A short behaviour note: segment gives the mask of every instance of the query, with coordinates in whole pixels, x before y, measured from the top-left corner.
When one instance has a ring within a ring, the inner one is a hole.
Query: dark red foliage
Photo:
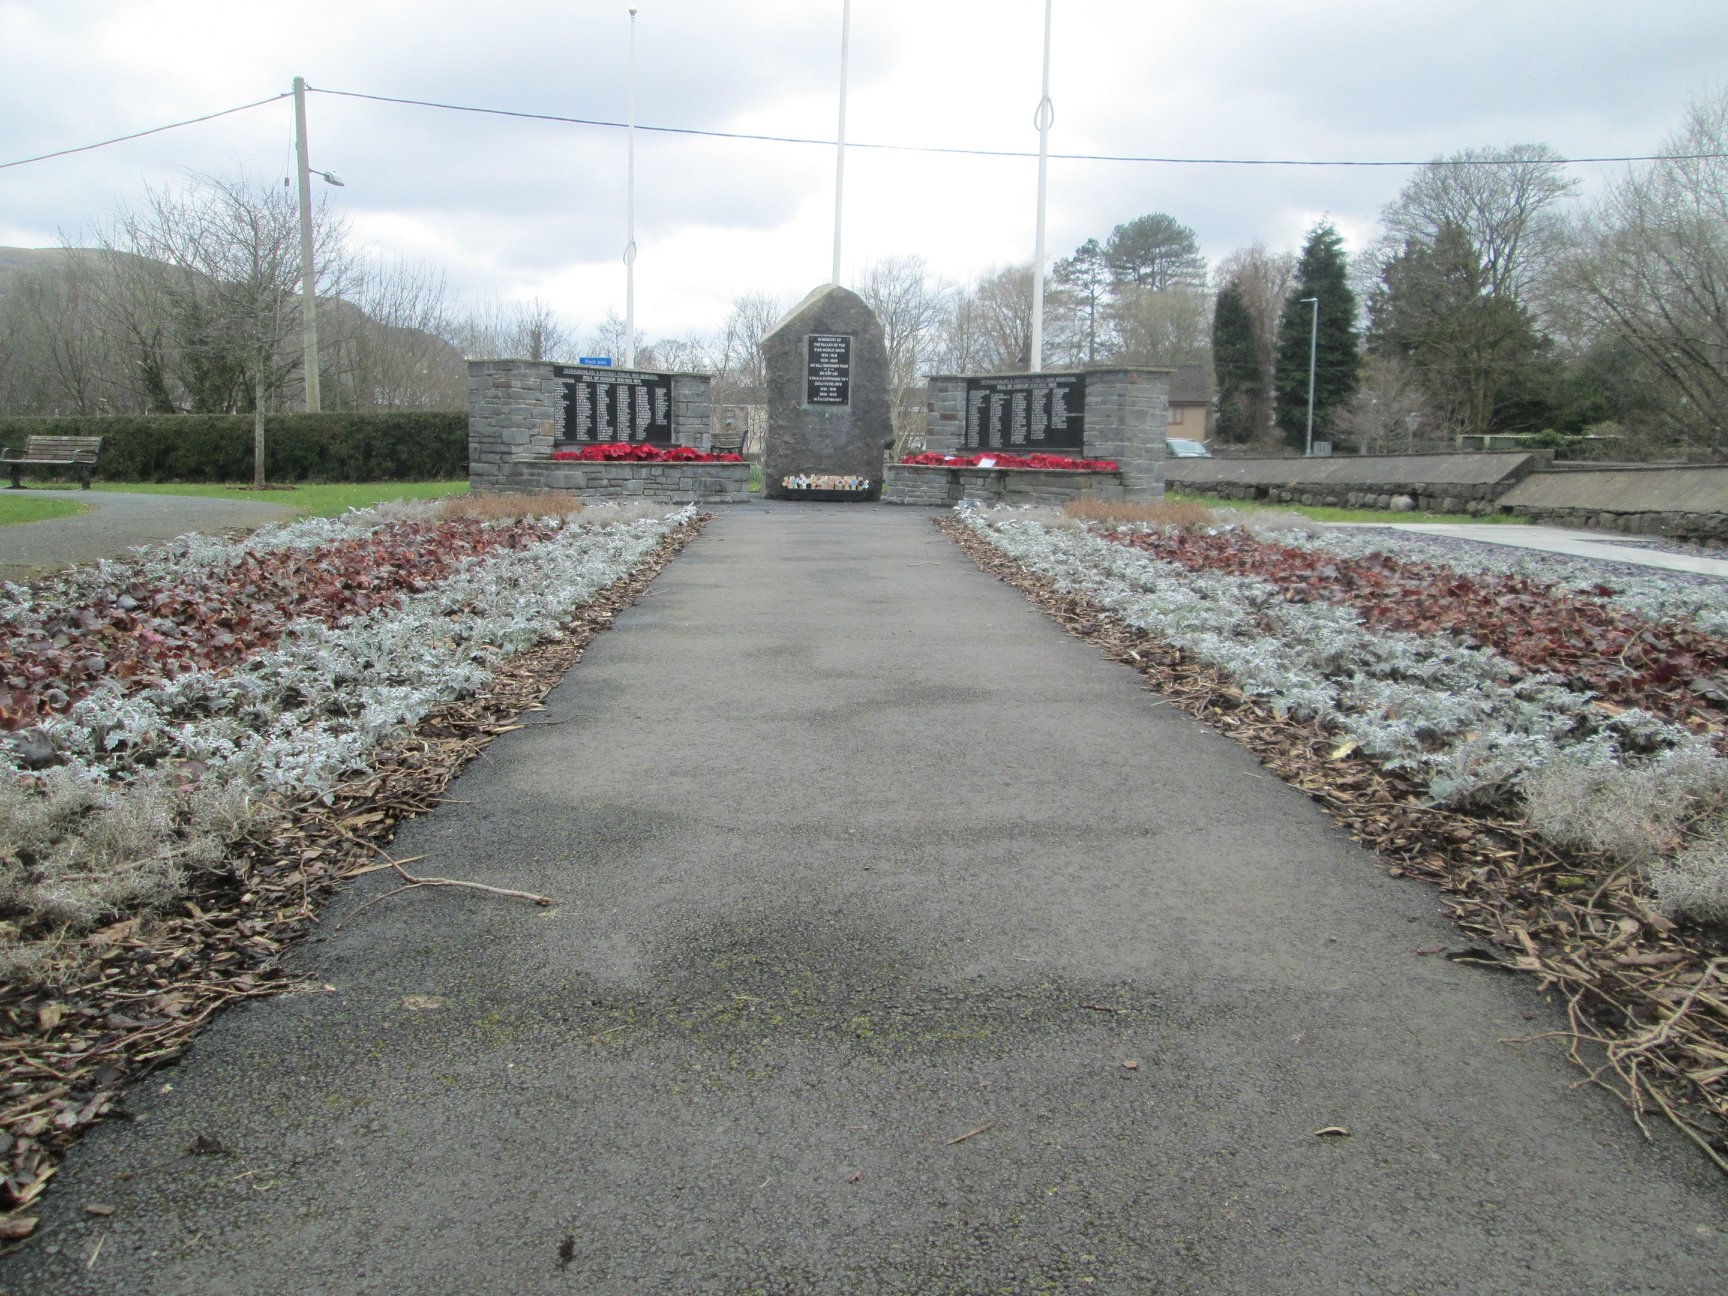
[[[398,522],[365,537],[317,548],[245,554],[232,568],[183,577],[171,588],[153,588],[140,577],[102,590],[74,609],[42,606],[34,620],[0,625],[0,731],[27,728],[49,714],[63,712],[105,679],[133,689],[195,669],[224,669],[275,643],[290,622],[307,617],[327,624],[390,605],[439,583],[461,560],[501,548],[519,548],[531,539],[530,524],[450,520],[433,523]]]
[[[611,442],[587,446],[575,450],[567,449],[555,451],[550,457],[557,461],[615,461],[659,463],[672,462],[712,463],[717,462],[734,463],[743,462],[742,456],[734,453],[713,453],[700,451],[686,446],[663,446],[646,443]]]
[[[1113,534],[1109,537],[1190,569],[1262,578],[1278,586],[1287,600],[1347,605],[1375,630],[1449,634],[1460,641],[1490,648],[1528,672],[1554,673],[1616,705],[1642,708],[1702,732],[1720,733],[1728,720],[1728,641],[1683,625],[1654,622],[1604,601],[1616,591],[1604,584],[1582,594],[1515,575],[1465,574],[1439,564],[1403,561],[1384,554],[1353,558],[1265,542],[1238,530],[1214,534]]]
[[[903,457],[899,462],[906,465],[923,466],[1014,468],[1071,471],[1111,472],[1120,471],[1116,461],[1093,459],[1080,459],[1040,453],[1023,456],[1004,452],[986,452],[964,455],[952,455],[935,452],[925,452]]]

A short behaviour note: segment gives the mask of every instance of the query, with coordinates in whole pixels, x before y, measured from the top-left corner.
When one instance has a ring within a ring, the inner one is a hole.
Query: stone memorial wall
[[[747,499],[749,465],[718,463],[606,463],[553,461],[555,450],[619,441],[702,448],[710,434],[710,377],[514,360],[489,360],[468,362],[470,489],[479,492],[525,492],[563,489],[594,498],[649,498],[672,502],[732,502]]]
[[[885,498],[890,503],[950,504],[962,501],[1060,502],[1072,498],[1143,500],[1163,497],[1165,440],[1168,433],[1170,369],[1123,368],[1008,375],[931,377],[928,381],[926,451],[939,454],[987,456],[992,450],[1021,455],[1046,454],[1117,462],[1116,474],[1057,472],[1035,469],[893,465],[888,471]]]

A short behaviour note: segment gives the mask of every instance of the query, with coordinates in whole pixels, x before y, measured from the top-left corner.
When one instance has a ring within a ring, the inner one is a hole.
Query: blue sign
[[[611,367],[613,362],[611,357],[607,356],[600,357],[578,357],[578,364],[584,366]]]

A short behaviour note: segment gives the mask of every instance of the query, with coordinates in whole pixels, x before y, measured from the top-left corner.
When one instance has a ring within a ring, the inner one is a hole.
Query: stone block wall
[[[503,470],[484,490],[499,493],[536,493],[544,491],[568,491],[588,500],[642,500],[660,503],[748,503],[749,463],[682,463],[547,461],[514,461],[503,466]]]
[[[672,482],[697,479],[688,470],[746,467],[742,465],[684,464],[552,464],[551,455],[564,434],[566,388],[553,363],[516,360],[483,360],[468,363],[470,488],[475,492],[551,489],[575,489],[609,498],[626,495],[655,497]],[[672,374],[671,378],[672,443],[701,449],[711,426],[711,379],[708,375]],[[546,476],[549,469],[560,483],[576,481],[568,471],[573,468],[614,470],[654,468],[673,474],[669,477],[633,477],[628,473],[589,472],[581,477],[584,486],[553,484]],[[702,480],[728,481],[736,472]],[[644,483],[644,489],[625,488],[631,480]]]
[[[1061,505],[1076,499],[1119,501],[1128,498],[1121,473],[1054,470],[953,467],[897,464],[886,468],[883,501],[894,504],[948,507],[960,502]]]
[[[1077,457],[1109,459],[1119,464],[1120,499],[1141,500],[1162,498],[1164,491],[1165,439],[1168,434],[1170,371],[1150,369],[1096,369],[1084,371],[1086,391],[1081,451],[1053,451]],[[926,451],[949,454],[965,453],[967,376],[940,376],[929,378],[926,408],[928,425],[925,440]]]

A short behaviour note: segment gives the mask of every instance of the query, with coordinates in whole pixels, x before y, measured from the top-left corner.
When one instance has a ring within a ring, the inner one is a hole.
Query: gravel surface
[[[556,895],[553,911],[467,892],[416,891],[355,911],[392,884],[377,874],[353,886],[294,964],[326,987],[226,1013],[185,1062],[135,1095],[136,1124],[109,1123],[76,1149],[48,1196],[39,1238],[0,1266],[0,1288],[16,1293],[1242,1292],[1691,1293],[1719,1290],[1728,1262],[1723,1182],[1695,1151],[1663,1127],[1647,1143],[1622,1108],[1579,1080],[1553,1041],[1507,1044],[1558,1024],[1526,983],[1424,953],[1463,944],[1426,886],[1394,879],[1242,749],[1172,709],[973,566],[915,510],[754,504],[725,511],[516,732],[501,738],[395,846],[423,871]]]

